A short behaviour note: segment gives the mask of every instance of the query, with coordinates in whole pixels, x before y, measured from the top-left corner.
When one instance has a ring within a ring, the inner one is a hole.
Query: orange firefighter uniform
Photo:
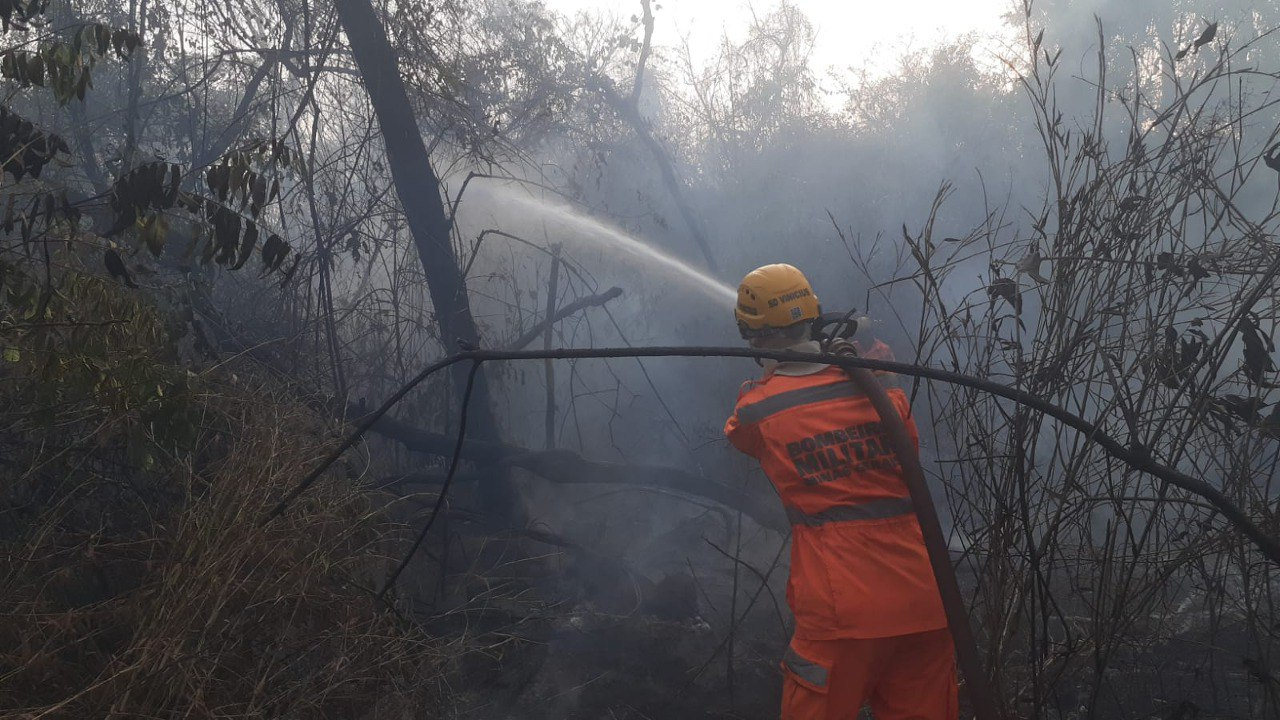
[[[784,678],[783,720],[822,720],[854,717],[868,701],[877,720],[954,720],[958,714],[953,645],[923,539],[897,460],[873,406],[839,367],[785,363],[770,368],[762,380],[745,384],[724,432],[735,447],[758,460],[779,494],[793,528],[788,600],[795,617],[795,633],[783,662]],[[904,392],[892,387],[887,391],[918,445],[918,436]],[[883,385],[892,385],[892,375],[878,375]],[[797,348],[816,351],[816,342]]]

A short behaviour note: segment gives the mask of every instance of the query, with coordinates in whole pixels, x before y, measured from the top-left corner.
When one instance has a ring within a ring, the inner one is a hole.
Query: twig
[[[461,401],[461,406],[458,435],[454,451],[445,480],[438,494],[432,511],[412,547],[399,564],[377,596],[379,600],[383,599],[408,564],[427,536],[446,500],[449,488],[458,466],[466,433],[468,409],[476,375],[483,361],[475,360],[471,366]]]
[[[731,554],[708,538],[703,537],[703,540],[718,553],[735,563],[745,568],[759,580],[762,582],[766,581],[764,574],[747,562]],[[779,626],[785,636],[786,633],[786,623],[785,618],[777,599],[773,592],[770,592],[770,598],[774,607]]]
[[[778,566],[783,553],[788,546],[791,538],[789,533],[780,545],[761,583],[739,617],[730,617],[730,628],[727,635],[713,650],[709,657],[692,673],[678,692],[673,695],[672,701],[684,696],[685,692],[716,658],[721,650],[728,644],[729,640],[754,607],[760,596],[768,586],[768,581]]]
[[[583,297],[561,308],[550,316],[550,320],[545,319],[537,323],[517,338],[506,345],[504,349],[513,351],[522,349],[549,330],[556,323],[586,308],[602,306],[620,296],[624,292],[618,287],[612,287],[604,293]]]
[[[552,335],[556,314],[559,273],[561,263],[559,246],[554,246],[550,274],[543,335],[543,348],[547,350],[551,349]],[[555,446],[555,419],[556,415],[554,361],[548,358],[544,362],[545,384],[545,400],[544,447],[549,450]]]

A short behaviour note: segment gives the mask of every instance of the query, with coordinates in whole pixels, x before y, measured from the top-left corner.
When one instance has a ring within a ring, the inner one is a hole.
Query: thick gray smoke
[[[642,121],[596,125],[596,141],[584,145],[577,136],[549,137],[537,152],[535,178],[568,192],[577,210],[731,286],[745,271],[763,263],[790,262],[807,271],[828,310],[857,308],[877,319],[877,332],[910,359],[959,367],[998,348],[1022,350],[1022,338],[1036,337],[1051,264],[1025,262],[1056,244],[1052,232],[1072,198],[1057,198],[1064,182],[1046,156],[1045,126],[1055,124],[1119,158],[1134,141],[1133,113],[1143,114],[1144,148],[1160,147],[1170,137],[1152,118],[1214,65],[1222,47],[1242,47],[1280,22],[1269,5],[1098,1],[1013,4],[998,48],[987,38],[968,36],[903,56],[899,71],[880,77],[814,67],[807,53],[814,30],[793,6],[758,7],[747,36],[724,40],[719,56],[697,66],[672,39],[658,37],[638,104]],[[726,447],[718,432],[738,382],[759,372],[746,362],[651,361],[574,369],[585,391],[574,407],[575,435],[561,439],[591,455],[675,465],[759,490],[761,479]],[[606,285],[618,283],[627,293],[611,307],[617,327],[592,319],[590,334],[557,338],[570,343],[673,342],[736,343],[727,309],[689,286],[687,274],[665,262],[646,261],[602,236],[592,246],[546,213],[491,191],[473,197],[472,235],[491,224],[544,246],[555,244]],[[645,497],[618,501],[632,522],[608,540],[643,573],[678,571],[679,561],[716,563],[701,544],[716,523],[698,525],[702,510],[669,498]],[[1017,294],[1018,329],[945,347],[923,316],[920,262],[910,244],[929,233],[933,244],[923,246],[933,267],[947,267],[944,281],[927,291],[949,308],[974,307],[977,314],[1004,311],[1015,297],[992,292],[1000,279],[1033,277],[1044,283]],[[1064,448],[1051,426],[1039,426],[1023,439],[1035,495],[1059,497]],[[478,267],[528,289],[547,274],[547,256],[525,250],[486,253]],[[939,465],[982,444],[964,425],[923,423],[925,460]],[[1082,686],[1065,689],[1052,706],[1065,717],[1081,708],[1107,718],[1134,699],[1116,692],[1104,703]],[[1272,140],[1274,113],[1264,99],[1261,115],[1238,127],[1238,157],[1259,157]],[[1243,180],[1233,200],[1243,215],[1265,215],[1275,196],[1274,179],[1265,174]],[[592,43],[591,18],[561,21],[589,55],[624,78],[635,71]],[[1177,621],[1193,637],[1201,628],[1189,613],[1197,594],[1170,586],[1169,596],[1181,604]],[[757,531],[742,553],[749,563],[767,567],[774,545]],[[980,539],[956,529],[954,547],[985,554],[991,528],[969,525]],[[1025,76],[1034,65],[1054,79],[1052,94],[1037,105]],[[946,405],[951,391],[923,385],[914,399],[919,411]],[[1085,535],[1110,533],[1119,510],[1103,509],[1090,517]],[[1240,65],[1265,62],[1275,45],[1266,41],[1230,59]],[[1266,98],[1276,87],[1268,76],[1239,86],[1240,97]],[[513,430],[539,414],[534,391],[532,407],[512,400]],[[1084,415],[1103,414],[1114,400],[1109,391],[1078,406]],[[1212,225],[1182,233],[1176,242],[1201,246],[1216,232]],[[1043,543],[1052,531],[1053,513],[1022,531]],[[1158,525],[1154,514],[1130,521],[1140,533]],[[1192,46],[1216,22],[1216,45]],[[707,577],[713,594],[727,592],[726,577]],[[582,518],[569,510],[553,520],[573,525]],[[698,236],[705,237],[716,267],[710,270]],[[997,369],[1011,374],[1018,361],[1000,362]],[[577,107],[592,122],[598,107]],[[959,509],[974,497],[949,496]],[[1137,198],[1135,184],[1114,191]],[[835,87],[840,103],[821,94]],[[1077,623],[1083,608],[1066,612]]]
[[[645,29],[651,3],[617,0],[580,14],[525,0],[376,1],[440,187],[409,187],[391,172],[379,118],[331,3],[297,0],[55,3],[59,26],[74,26],[91,7],[119,26],[145,19],[147,60],[100,64],[88,104],[65,107],[33,92],[8,103],[74,144],[73,193],[104,214],[112,177],[152,159],[188,164],[184,192],[213,191],[206,168],[244,145],[243,163],[276,182],[259,223],[292,248],[293,271],[220,273],[186,214],[164,252],[126,252],[131,268],[164,298],[200,295],[184,353],[197,355],[196,327],[207,327],[218,352],[263,362],[299,404],[358,414],[381,403],[428,364],[457,350],[429,287],[432,241],[407,227],[405,207],[442,191],[448,235],[483,348],[742,344],[731,313],[738,279],[760,264],[790,262],[808,274],[826,311],[858,310],[902,360],[979,375],[1058,402],[1135,452],[1202,477],[1255,523],[1275,532],[1275,288],[1277,93],[1280,4],[1227,0],[1043,0],[1013,3],[999,32],[953,36],[857,67],[821,67],[813,54],[817,36],[838,43],[843,27],[818,27],[787,0],[742,3],[743,29],[693,52],[683,38]],[[784,602],[787,526],[759,468],[728,446],[722,428],[742,384],[762,371],[747,359],[631,359],[487,364],[492,457],[466,456],[443,518],[406,575],[406,602],[445,637],[497,636],[474,675],[473,717],[766,717],[777,704],[777,662],[791,629]],[[1280,709],[1270,570],[1204,498],[1173,490],[1099,452],[1091,439],[989,395],[905,380],[978,634],[1012,712],[1028,717],[1242,717]],[[442,372],[394,408],[397,426],[343,456],[349,477],[412,486],[434,502],[459,422],[459,386]],[[495,477],[511,480],[526,512],[522,527],[491,527],[476,488]],[[396,496],[392,513],[416,530],[422,509]],[[263,160],[275,141],[296,154],[292,164]],[[256,246],[231,242],[218,254],[249,259]],[[263,204],[242,187],[239,211]],[[545,329],[548,312],[577,308]],[[89,243],[95,269],[106,246]]]

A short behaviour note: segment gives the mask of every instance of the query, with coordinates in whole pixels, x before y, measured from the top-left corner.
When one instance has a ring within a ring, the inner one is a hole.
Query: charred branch
[[[600,307],[622,295],[623,291],[618,287],[612,287],[606,292],[581,298],[558,309],[549,320],[545,319],[530,327],[527,331],[505,346],[505,350],[521,350],[546,332],[557,323],[585,309],[593,307]]]
[[[612,462],[588,459],[568,449],[537,451],[510,445],[467,439],[462,446],[461,457],[467,460],[492,463],[522,469],[556,484],[615,484],[661,489],[708,500],[743,513],[762,526],[783,532],[789,527],[774,497],[745,494],[723,483],[670,466]],[[383,437],[392,439],[417,452],[446,456],[452,452],[454,440],[445,435],[425,430],[388,416],[381,416],[369,428]],[[445,476],[419,473],[396,479],[397,483],[442,484]],[[455,479],[477,480],[482,474],[475,472]]]

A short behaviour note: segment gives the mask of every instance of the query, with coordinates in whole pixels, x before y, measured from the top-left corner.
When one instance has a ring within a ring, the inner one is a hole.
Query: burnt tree
[[[677,172],[671,154],[656,135],[653,126],[640,110],[639,102],[643,84],[647,61],[651,53],[654,18],[650,0],[642,0],[644,35],[631,90],[624,95],[608,75],[601,73],[589,77],[588,81],[623,120],[630,125],[643,145],[648,149],[657,165],[664,185],[675,203],[690,234],[702,253],[707,267],[713,274],[719,272],[719,268],[702,224],[696,212],[685,197],[685,187]]]
[[[451,240],[451,225],[442,200],[440,184],[421,134],[385,28],[369,0],[337,0],[335,7],[381,128],[393,182],[423,267],[442,344],[448,353],[455,343],[474,347],[479,345],[479,335],[470,308],[465,282]],[[519,524],[522,513],[518,493],[503,473],[487,473],[480,492],[485,515],[503,524]],[[500,438],[483,369],[475,380],[472,396],[471,434],[478,439],[496,441]],[[467,370],[463,369],[452,376],[460,392],[466,383]]]

